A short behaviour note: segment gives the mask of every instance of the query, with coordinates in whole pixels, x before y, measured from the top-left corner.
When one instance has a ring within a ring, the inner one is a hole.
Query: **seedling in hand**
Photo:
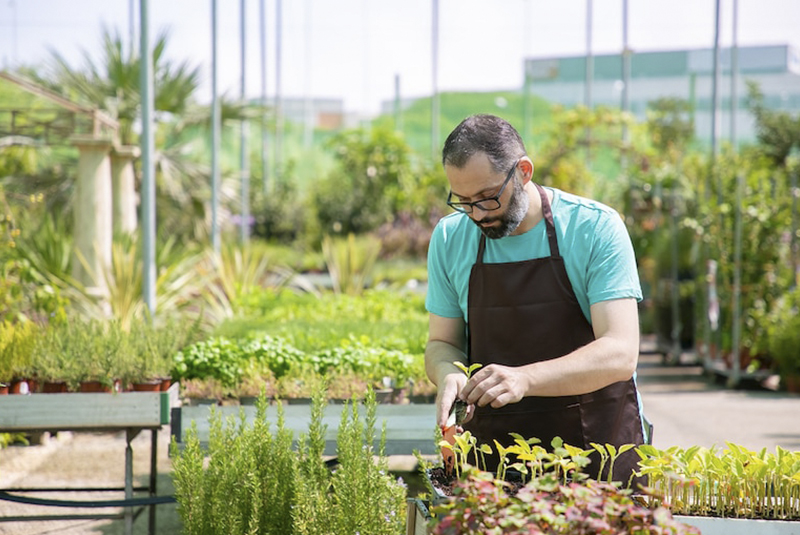
[[[452,446],[456,441],[456,435],[458,427],[462,424],[466,416],[468,404],[460,399],[456,399],[453,404],[447,422],[442,428],[442,434],[445,444],[441,449],[445,469],[447,473],[452,472],[455,462],[455,457],[452,450]],[[461,362],[455,360],[454,365],[464,372],[468,380],[474,372],[483,365],[479,363],[474,363],[468,367]]]

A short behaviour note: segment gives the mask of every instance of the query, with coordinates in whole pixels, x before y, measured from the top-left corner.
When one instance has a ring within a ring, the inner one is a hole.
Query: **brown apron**
[[[481,235],[476,262],[472,268],[469,283],[468,308],[468,343],[470,363],[497,364],[517,366],[561,357],[595,340],[592,327],[585,317],[575,296],[559,251],[551,207],[544,189],[536,183],[540,195],[550,251],[550,257],[507,263],[483,263],[486,237]],[[547,449],[556,435],[568,444],[590,450],[592,443],[619,445],[644,443],[634,379],[612,384],[589,394],[554,397],[525,396],[520,402],[495,409],[488,406],[476,409],[473,419],[463,426],[478,438],[478,444],[487,443],[494,449],[494,439],[505,446],[514,443],[508,432],[515,432],[526,438],[538,437]],[[630,450],[617,459],[614,466],[614,480],[627,484],[639,458],[635,451]],[[584,471],[594,478],[598,478],[600,459],[595,451],[591,463]],[[496,470],[497,457],[487,460],[489,470]],[[606,480],[607,465],[602,478]]]

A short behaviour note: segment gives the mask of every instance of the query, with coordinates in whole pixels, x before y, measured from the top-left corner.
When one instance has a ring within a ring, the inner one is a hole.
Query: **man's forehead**
[[[449,164],[445,164],[445,169],[455,170],[461,172],[482,173],[488,176],[496,174],[496,171],[493,167],[491,161],[486,153],[479,151],[471,155],[463,166],[459,167]]]
[[[493,193],[499,186],[497,179],[498,173],[493,167],[486,153],[475,153],[462,168],[446,165],[445,170],[453,194],[464,199],[475,197],[481,197],[488,193]]]

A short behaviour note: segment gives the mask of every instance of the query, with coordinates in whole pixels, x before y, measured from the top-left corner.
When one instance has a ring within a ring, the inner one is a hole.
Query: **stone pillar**
[[[112,204],[113,233],[134,234],[137,229],[137,209],[138,205],[135,184],[134,160],[140,156],[140,150],[138,146],[116,146],[111,154]]]
[[[75,215],[74,240],[73,276],[87,287],[91,293],[100,297],[108,297],[108,291],[104,274],[111,264],[112,237],[112,206],[110,153],[112,146],[111,140],[88,135],[80,135],[71,137],[70,142],[79,149],[78,173],[76,184],[73,210]],[[86,265],[80,260],[81,255]]]

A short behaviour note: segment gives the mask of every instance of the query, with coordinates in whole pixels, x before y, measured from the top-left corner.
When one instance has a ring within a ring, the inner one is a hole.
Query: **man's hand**
[[[437,424],[441,427],[445,426],[451,409],[459,393],[464,387],[467,381],[466,376],[460,371],[446,375],[439,387],[437,393],[436,405],[437,413]]]
[[[425,364],[428,377],[437,387],[436,413],[437,425],[444,426],[454,401],[465,384],[467,379],[464,373],[454,363],[459,362],[466,365],[468,361],[465,353],[466,345],[466,326],[463,318],[448,318],[430,314],[429,325],[429,337],[425,353]]]
[[[489,405],[494,408],[499,408],[508,404],[519,402],[526,394],[528,390],[528,380],[523,368],[511,367],[495,364],[491,364],[482,368],[474,374],[460,391],[459,397],[468,403],[483,407]]]

